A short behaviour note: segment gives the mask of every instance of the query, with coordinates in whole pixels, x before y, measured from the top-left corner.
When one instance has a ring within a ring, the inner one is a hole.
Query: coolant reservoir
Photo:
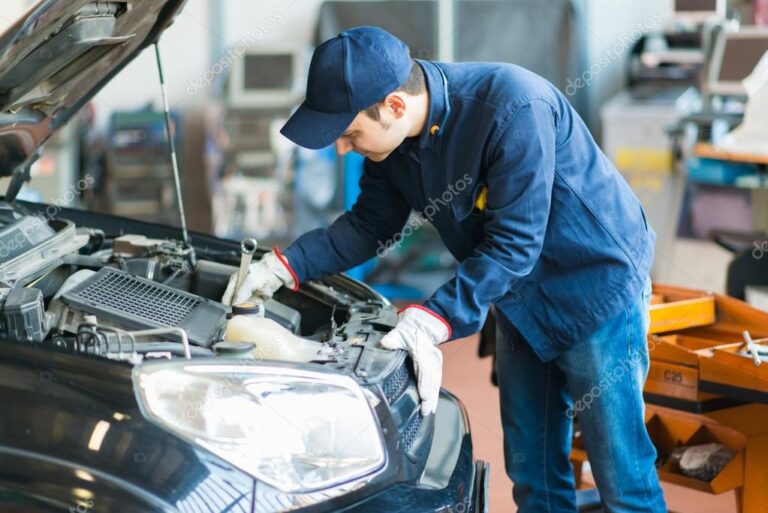
[[[251,352],[252,356],[257,359],[265,359],[298,362],[306,362],[320,358],[318,354],[321,345],[317,342],[304,339],[295,335],[273,320],[262,317],[239,315],[235,315],[228,321],[224,340],[250,342],[255,345]]]

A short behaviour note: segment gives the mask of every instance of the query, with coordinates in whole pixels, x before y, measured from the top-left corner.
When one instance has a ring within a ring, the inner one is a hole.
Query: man
[[[492,303],[500,314],[497,362],[507,471],[514,484],[513,494],[520,512],[576,512],[574,484],[569,458],[573,416],[577,415],[606,512],[666,512],[654,465],[656,454],[644,427],[642,389],[648,366],[646,338],[654,235],[635,196],[595,143],[584,124],[562,95],[544,79],[513,65],[485,63],[448,64],[411,60],[405,44],[377,27],[360,27],[342,33],[317,47],[310,65],[306,99],[281,131],[298,145],[315,149],[334,143],[340,156],[352,150],[365,156],[360,196],[353,208],[328,227],[304,234],[281,254],[277,248],[255,264],[238,292],[232,280],[223,300],[241,302],[253,295],[268,297],[282,285],[296,288],[301,281],[346,270],[369,259],[401,231],[412,209],[428,217],[460,264],[455,275],[423,304],[404,308],[394,329],[381,340],[383,348],[407,350],[415,364],[423,415],[434,413],[440,388],[442,357],[436,344],[478,333]]]

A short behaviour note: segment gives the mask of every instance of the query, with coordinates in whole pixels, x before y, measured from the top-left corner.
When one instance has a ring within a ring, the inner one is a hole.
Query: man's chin
[[[364,154],[365,157],[370,160],[374,162],[380,162],[386,159],[391,153],[392,152],[389,152],[385,153],[368,153]]]

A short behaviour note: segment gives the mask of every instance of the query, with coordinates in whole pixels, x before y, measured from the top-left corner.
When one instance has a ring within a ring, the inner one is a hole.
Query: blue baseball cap
[[[333,143],[346,129],[360,111],[382,100],[406,81],[411,70],[412,62],[407,45],[380,27],[363,26],[344,31],[317,47],[311,60],[305,100],[281,129],[281,133],[299,146],[311,149],[320,149]]]

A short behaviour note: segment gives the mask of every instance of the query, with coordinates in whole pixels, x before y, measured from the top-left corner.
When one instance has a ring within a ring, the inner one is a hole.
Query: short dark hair
[[[404,92],[411,95],[418,95],[426,91],[426,84],[425,77],[420,65],[415,61],[413,61],[411,70],[406,81],[393,92]],[[376,121],[380,121],[380,107],[383,99],[364,109],[363,110],[369,117]]]

